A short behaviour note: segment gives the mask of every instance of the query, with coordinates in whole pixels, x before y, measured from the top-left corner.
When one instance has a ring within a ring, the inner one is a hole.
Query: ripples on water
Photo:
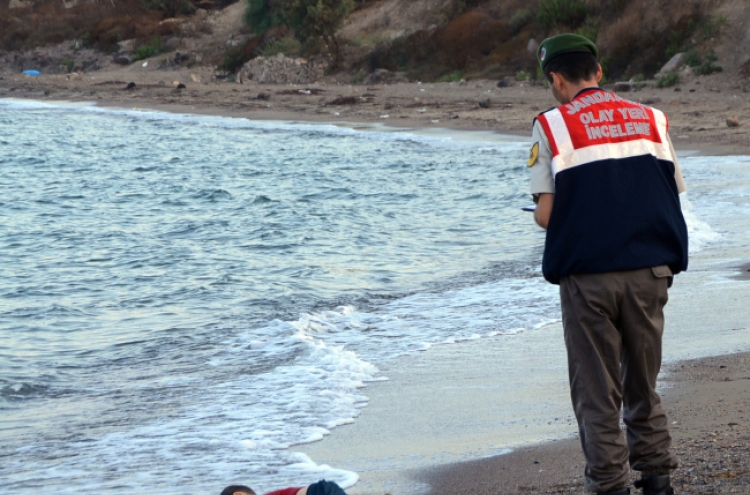
[[[435,342],[528,328],[557,316],[542,290],[537,311],[532,316],[498,310],[498,297],[521,301],[543,286],[528,260],[539,258],[539,232],[529,231],[529,217],[518,210],[527,201],[523,161],[526,145],[506,142],[466,142],[394,132],[360,132],[334,127],[249,122],[245,120],[98,109],[79,105],[48,105],[7,100],[1,103],[0,140],[0,313],[0,481],[16,494],[51,489],[61,493],[160,493],[176,485],[191,493],[215,490],[230,481],[246,480],[261,489],[327,476],[349,485],[355,478],[284,450],[290,445],[321,438],[331,428],[351,421],[367,401],[358,390],[366,380],[378,379],[376,363]],[[464,305],[497,313],[483,322]]]
[[[527,204],[526,144],[501,141],[472,141],[381,131],[361,132],[331,126],[249,122],[245,120],[103,109],[78,105],[53,105],[0,100],[0,433],[0,483],[9,493],[30,494],[42,489],[63,493],[160,494],[179,486],[182,493],[216,493],[228,482],[247,482],[261,490],[313,481],[324,476],[348,485],[355,475],[319,465],[286,447],[322,438],[333,427],[353,421],[367,400],[359,390],[366,381],[378,379],[377,363],[436,343],[529,330],[559,317],[554,287],[544,283],[537,272],[544,235],[519,208]]]

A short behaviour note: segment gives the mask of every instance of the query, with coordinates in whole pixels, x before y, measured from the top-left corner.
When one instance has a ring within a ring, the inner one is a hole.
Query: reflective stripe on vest
[[[660,111],[625,99],[603,90],[590,90],[576,97],[572,102],[542,114],[538,118],[549,140],[552,152],[552,171],[554,175],[562,171],[581,165],[605,159],[614,159],[645,155],[651,155],[661,160],[672,161],[673,159],[667,138],[668,122],[666,115]]]

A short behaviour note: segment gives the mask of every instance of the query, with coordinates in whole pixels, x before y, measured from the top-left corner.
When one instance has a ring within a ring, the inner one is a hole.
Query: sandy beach
[[[460,83],[410,83],[363,85],[340,83],[333,77],[317,84],[293,85],[221,82],[213,80],[213,70],[207,67],[189,69],[157,70],[155,60],[144,68],[140,62],[127,67],[82,74],[27,76],[8,73],[0,74],[0,98],[31,98],[41,100],[92,101],[102,105],[159,109],[178,112],[200,113],[269,120],[356,123],[376,123],[405,128],[425,127],[490,131],[528,136],[534,115],[556,105],[550,91],[539,83],[506,81],[510,86],[498,87],[498,81],[476,80]],[[746,127],[750,122],[750,97],[728,83],[719,74],[689,80],[674,88],[656,88],[653,81],[638,91],[620,93],[623,97],[659,108],[669,114],[671,138],[678,149],[700,150],[707,154],[745,154],[750,147],[750,135]],[[740,127],[727,127],[728,118],[736,118]],[[125,89],[129,83],[135,83],[134,89]],[[176,83],[182,83],[186,88],[176,89]]]
[[[310,456],[315,462],[357,472],[361,481],[349,490],[353,494],[440,494],[583,493],[583,459],[575,436],[575,423],[569,402],[562,329],[559,323],[528,333],[441,346],[399,359],[381,372],[389,381],[369,384],[364,392],[371,400],[355,423],[337,428],[322,441],[293,448]],[[83,77],[47,76],[31,78],[3,73],[0,83],[0,98],[28,98],[43,101],[93,101],[101,105],[262,119],[334,123],[344,125],[376,123],[405,128],[438,128],[490,131],[526,137],[533,116],[555,104],[547,89],[521,82],[501,89],[492,81],[361,86],[331,83],[305,86],[287,86],[207,82],[209,74],[182,70],[168,73],[131,68]],[[750,352],[750,328],[746,302],[750,299],[750,265],[735,263],[735,259],[747,259],[747,252],[719,250],[697,257],[689,272],[679,276],[670,294],[665,341],[665,359],[661,387],[681,465],[674,478],[678,493],[750,493],[750,434],[747,417],[750,406]],[[747,95],[713,87],[712,77],[701,82],[670,89],[645,88],[622,96],[661,108],[671,117],[671,134],[677,148],[709,155],[746,155],[750,147],[750,134],[744,126],[727,128],[726,119],[734,116],[743,124],[750,123],[750,106]],[[173,81],[184,82],[186,89],[175,89]],[[136,82],[136,89],[124,90],[128,82]],[[507,338],[516,339],[512,347],[504,344]],[[541,405],[533,397],[546,397]]]
[[[349,491],[353,493],[508,494],[583,494],[583,460],[568,395],[566,366],[561,324],[554,324],[539,330],[540,334],[514,336],[513,346],[505,346],[501,337],[436,347],[418,356],[411,356],[382,371],[391,381],[371,385],[365,390],[371,401],[354,425],[339,428],[323,441],[299,448],[318,462],[357,471],[362,480]],[[746,283],[732,285],[732,297],[726,297],[727,283],[717,283],[717,276],[729,281],[741,269],[712,259],[679,276],[670,294],[665,337],[665,363],[659,383],[681,467],[673,474],[678,493],[750,493],[750,454],[747,415],[750,405],[750,353],[715,354],[747,348],[750,336],[746,307],[750,289]],[[683,356],[710,356],[697,359],[678,359]],[[519,423],[523,425],[521,436],[515,436]],[[512,446],[513,452],[502,454],[506,446]],[[543,404],[531,399],[544,396]]]

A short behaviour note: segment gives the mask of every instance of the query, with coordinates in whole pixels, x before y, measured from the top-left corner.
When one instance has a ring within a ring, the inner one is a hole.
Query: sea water
[[[258,121],[125,109],[104,109],[92,105],[0,100],[0,487],[8,493],[29,494],[42,490],[76,494],[210,493],[231,482],[245,481],[260,491],[327,478],[349,487],[358,476],[289,451],[289,447],[321,439],[337,426],[353,422],[367,403],[367,382],[384,379],[377,367],[402,355],[440,344],[533,331],[560,318],[555,286],[545,283],[539,271],[544,234],[520,208],[528,203],[527,144],[522,139]],[[731,182],[714,160],[694,156],[682,162],[687,180],[699,186],[683,201],[691,232],[691,253],[711,249],[723,236],[715,226],[724,196],[738,192],[715,187],[700,189],[701,181]],[[726,158],[732,165],[748,158]]]

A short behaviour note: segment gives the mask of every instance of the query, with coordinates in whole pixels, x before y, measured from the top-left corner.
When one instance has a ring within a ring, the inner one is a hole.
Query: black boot
[[[629,495],[630,493],[630,489],[626,487],[624,488],[618,489],[605,492],[597,492],[597,495]]]
[[[643,495],[674,495],[674,491],[670,483],[670,475],[666,474],[662,475],[645,476],[635,482],[634,487],[643,489]]]

